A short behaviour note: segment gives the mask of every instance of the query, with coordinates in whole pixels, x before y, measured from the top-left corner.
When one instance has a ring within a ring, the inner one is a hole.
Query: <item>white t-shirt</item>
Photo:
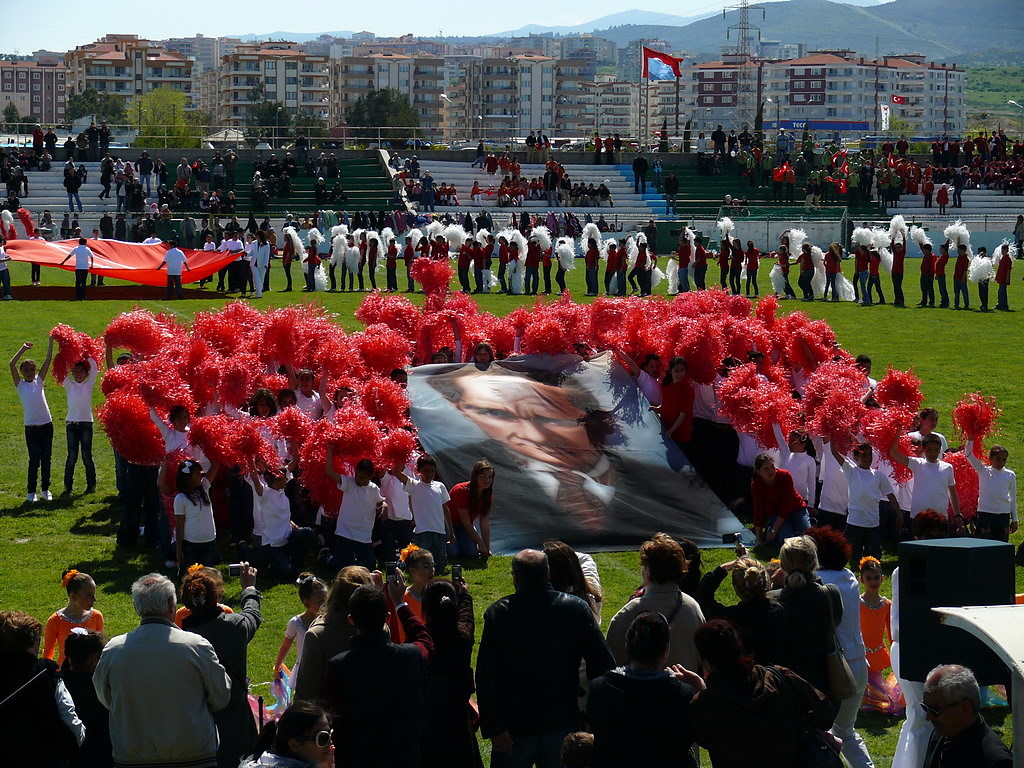
[[[83,382],[76,382],[71,375],[67,376],[63,383],[67,397],[67,414],[66,421],[71,422],[93,422],[93,414],[91,408],[94,385],[96,380],[98,367],[95,360],[88,359],[89,372]]]
[[[8,270],[8,261],[10,261],[10,257],[2,246],[0,246],[0,272]]]
[[[389,471],[383,477],[381,483],[381,492],[388,503],[387,520],[412,520],[413,516],[409,496],[401,482]],[[415,470],[412,466],[407,466],[402,470],[411,477]]]
[[[168,275],[177,276],[182,276],[183,266],[186,262],[186,256],[179,248],[175,247],[168,250],[163,257],[166,264],[166,270]]]
[[[427,483],[415,477],[409,476],[405,484],[405,488],[408,494],[415,522],[414,533],[447,533],[443,505],[450,500],[448,491],[444,484],[436,480]]]
[[[909,457],[909,466],[913,474],[914,486],[911,501],[910,514],[912,518],[924,510],[931,509],[942,515],[946,515],[949,504],[948,488],[955,487],[955,480],[952,466],[948,463],[940,460],[934,463],[918,457]]]
[[[314,390],[309,397],[304,394],[299,390],[295,389],[296,405],[301,412],[313,420],[319,420],[322,416],[324,411],[319,393]]]
[[[892,487],[887,478],[877,470],[863,469],[848,457],[844,457],[844,462],[841,469],[847,480],[849,492],[848,509],[848,524],[871,529],[879,525],[879,499],[892,493]]]
[[[208,241],[203,244],[202,250],[207,251],[214,251],[218,250],[216,243],[212,241]]]
[[[1017,522],[1016,483],[1016,476],[1014,472],[1004,467],[998,470],[989,465],[985,465],[973,455],[973,443],[969,440],[964,449],[966,455],[972,467],[977,471],[979,478],[979,492],[978,511],[993,514],[1009,514],[1011,521]]]
[[[23,379],[18,382],[17,391],[23,407],[24,419],[24,426],[37,426],[49,424],[52,420],[45,395],[43,381],[38,375],[30,382]]]
[[[283,547],[287,544],[291,531],[291,514],[289,501],[283,490],[276,490],[265,486],[262,495],[256,498],[262,520],[262,542],[263,546]]]
[[[821,488],[817,505],[818,509],[837,514],[846,514],[848,505],[848,484],[840,464],[835,461],[831,455],[830,447],[824,443],[820,438],[812,437],[818,455],[822,457],[819,469],[819,479],[821,483]]]
[[[239,254],[235,261],[242,261],[242,252],[244,248],[243,243],[235,238],[225,238],[222,242],[218,250],[224,252],[238,252]]]
[[[90,248],[86,245],[79,244],[68,255],[74,257],[75,269],[89,269],[91,260],[93,259],[94,255]]]
[[[297,671],[302,655],[305,634],[308,628],[303,622],[300,615],[295,616],[290,619],[286,627],[285,636],[294,642],[296,653],[296,660],[291,670],[292,676],[292,680],[296,680]]]
[[[174,500],[174,516],[184,516],[184,530],[179,532],[183,540],[192,543],[206,543],[214,541],[216,537],[216,530],[211,502],[202,502],[196,503],[183,493],[178,493]],[[210,483],[205,477],[201,484],[209,500],[210,488]]]
[[[789,449],[787,440],[780,426],[776,423],[773,428],[779,447],[780,466],[788,471],[792,476],[795,488],[805,500],[809,506],[814,506],[816,486],[817,465],[813,457],[806,453],[794,452]]]
[[[159,237],[151,236],[142,241],[143,246],[144,245],[159,244],[163,242]]]
[[[344,493],[334,534],[361,543],[371,543],[373,526],[376,515],[377,505],[384,500],[377,485],[371,482],[364,486],[358,486],[352,476],[343,475],[338,483],[338,488]]]
[[[169,454],[180,448],[187,447],[188,428],[184,431],[179,431],[162,420],[154,409],[150,408],[151,421],[156,425],[161,434],[164,439],[166,453]]]

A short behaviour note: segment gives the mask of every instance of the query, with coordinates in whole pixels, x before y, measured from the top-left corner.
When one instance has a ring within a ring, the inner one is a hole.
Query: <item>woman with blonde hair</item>
[[[720,565],[703,576],[697,590],[696,598],[707,620],[717,618],[729,620],[740,634],[744,647],[754,658],[755,662],[762,665],[776,663],[781,655],[780,643],[785,630],[785,610],[777,601],[768,597],[769,587],[769,578],[764,565],[747,554],[742,544],[737,547],[737,559]],[[739,602],[734,605],[724,605],[715,600],[715,593],[726,577],[730,575],[732,585]]]
[[[831,692],[827,667],[826,656],[836,649],[832,622],[839,623],[843,615],[843,605],[839,590],[833,585],[823,585],[817,575],[819,566],[816,543],[810,536],[797,536],[785,539],[780,552],[780,563],[785,576],[783,589],[769,594],[782,604],[786,611],[785,631],[782,637],[780,663],[794,671],[821,691],[832,702],[834,714],[838,709],[839,701]]]

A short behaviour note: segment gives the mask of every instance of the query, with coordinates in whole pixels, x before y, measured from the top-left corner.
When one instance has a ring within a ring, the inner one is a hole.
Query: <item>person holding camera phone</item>
[[[348,650],[332,658],[328,663],[326,701],[333,716],[335,745],[338,765],[421,765],[421,740],[426,715],[425,698],[426,669],[434,657],[434,643],[430,633],[405,600],[406,583],[401,570],[388,568],[385,591],[376,584],[358,587],[348,600],[349,620],[357,632]],[[388,596],[395,607],[395,612],[410,643],[394,643],[386,627],[389,609]],[[395,705],[398,692],[401,697],[401,706]]]

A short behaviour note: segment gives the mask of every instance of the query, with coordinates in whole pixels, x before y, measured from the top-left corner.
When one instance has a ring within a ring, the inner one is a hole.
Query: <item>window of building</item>
[[[276,86],[277,82],[276,76],[269,76],[265,78],[266,85],[271,86],[271,85]]]
[[[264,70],[276,70],[276,61],[269,60],[264,62]]]
[[[286,91],[286,100],[297,100],[298,96],[297,92],[292,91],[288,91],[287,93]]]

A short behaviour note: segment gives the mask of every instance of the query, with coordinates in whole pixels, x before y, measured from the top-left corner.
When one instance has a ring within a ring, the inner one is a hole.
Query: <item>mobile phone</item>
[[[735,544],[739,539],[739,533],[728,533],[722,535],[721,539],[723,544]]]
[[[385,576],[389,581],[395,577],[398,566],[397,561],[389,561],[385,563]]]
[[[453,580],[459,579],[463,579],[463,566],[456,564],[452,566],[451,572],[451,576]]]
[[[233,563],[228,565],[228,576],[231,577],[236,578],[240,575],[241,569],[241,563]]]

